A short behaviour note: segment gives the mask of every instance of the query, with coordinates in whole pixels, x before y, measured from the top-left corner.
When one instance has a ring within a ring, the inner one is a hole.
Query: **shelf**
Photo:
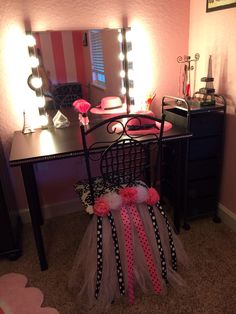
[[[221,110],[219,111],[225,110],[226,105],[225,101],[223,97],[219,95],[215,95],[216,99],[217,99],[215,105],[202,105],[199,101],[195,100],[187,100],[180,98],[169,96],[164,96],[162,102],[163,109],[168,110],[175,108],[181,110],[191,113],[191,114],[204,112],[211,111],[216,111]]]

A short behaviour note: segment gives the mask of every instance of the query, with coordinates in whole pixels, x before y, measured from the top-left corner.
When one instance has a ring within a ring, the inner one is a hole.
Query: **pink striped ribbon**
[[[137,230],[139,239],[145,256],[147,265],[150,275],[154,290],[158,295],[161,292],[161,288],[159,279],[157,273],[151,250],[142,222],[135,206],[131,205],[129,208],[136,230]]]
[[[133,287],[134,277],[134,262],[133,249],[132,232],[130,219],[125,207],[122,206],[121,211],[121,216],[124,227],[125,245],[126,256],[127,260],[128,274],[128,285],[129,303],[132,304],[134,303],[134,291]]]

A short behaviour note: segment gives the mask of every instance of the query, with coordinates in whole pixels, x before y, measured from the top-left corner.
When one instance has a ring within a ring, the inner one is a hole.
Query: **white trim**
[[[223,205],[220,203],[218,204],[219,212],[218,210],[219,216],[225,224],[229,227],[234,231],[236,232],[236,214],[231,211]]]
[[[63,202],[47,205],[45,205],[42,209],[44,219],[50,219],[54,217],[60,216],[73,213],[79,211],[83,210],[83,207],[79,199],[74,199]],[[31,220],[28,208],[24,208],[19,211],[19,214],[23,223],[23,224],[32,222],[31,221]]]

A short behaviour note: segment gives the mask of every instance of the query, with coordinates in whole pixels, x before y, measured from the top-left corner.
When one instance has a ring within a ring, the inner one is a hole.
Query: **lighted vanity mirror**
[[[36,39],[36,50],[40,60],[39,73],[43,80],[43,91],[46,96],[48,107],[53,106],[57,108],[71,105],[75,99],[82,98],[87,100],[94,106],[100,104],[102,98],[109,96],[114,96],[123,97],[121,92],[122,82],[120,74],[123,69],[123,62],[119,58],[122,48],[121,44],[118,40],[118,29],[102,29],[98,30],[50,31],[34,32],[33,34]],[[91,52],[93,46],[94,57]],[[101,45],[96,46],[99,41]],[[92,57],[93,59],[93,68],[92,65]]]

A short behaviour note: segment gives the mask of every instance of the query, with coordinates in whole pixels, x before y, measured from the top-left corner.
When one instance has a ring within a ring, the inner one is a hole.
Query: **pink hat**
[[[111,97],[106,97],[102,98],[101,103],[99,106],[94,107],[90,109],[90,112],[96,114],[119,114],[126,113],[126,104],[122,104],[121,100],[119,97],[113,96],[109,96]]]
[[[147,118],[135,118],[131,117],[128,121],[126,125],[126,133],[130,135],[140,135],[157,134],[161,131],[160,130],[161,123],[155,121]],[[114,125],[113,125],[112,129],[117,133],[121,133],[123,130],[122,124],[118,123]],[[138,111],[134,113],[137,114],[141,114],[146,115],[151,117],[155,117],[154,113],[151,111]],[[164,131],[168,131],[172,128],[172,124],[169,122],[165,121],[164,124]]]

